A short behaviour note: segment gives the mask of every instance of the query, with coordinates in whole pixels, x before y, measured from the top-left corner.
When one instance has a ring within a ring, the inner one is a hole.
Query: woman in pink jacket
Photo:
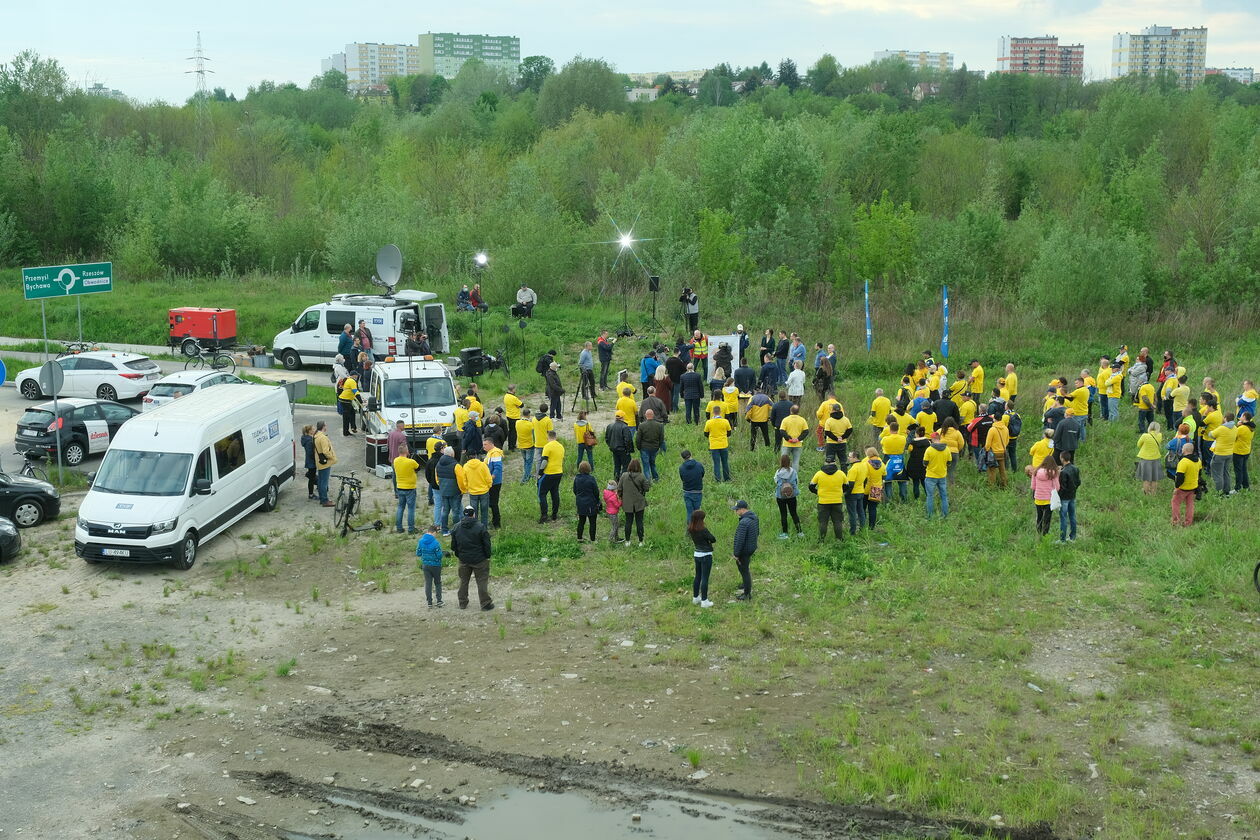
[[[1049,531],[1051,520],[1051,494],[1059,489],[1059,468],[1052,455],[1047,455],[1031,475],[1031,482],[1036,513],[1036,528],[1039,536],[1045,536]]]

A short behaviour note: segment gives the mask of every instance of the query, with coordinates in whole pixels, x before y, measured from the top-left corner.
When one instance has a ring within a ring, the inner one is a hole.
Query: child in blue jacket
[[[424,577],[426,599],[430,608],[443,606],[441,574],[443,562],[443,550],[438,539],[439,527],[431,524],[418,541],[416,551]],[[436,603],[433,596],[436,588]]]

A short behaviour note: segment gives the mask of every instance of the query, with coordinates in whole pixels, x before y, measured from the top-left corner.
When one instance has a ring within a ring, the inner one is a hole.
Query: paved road
[[[237,373],[244,373],[274,382],[293,381],[304,379],[313,385],[330,385],[328,369],[313,368],[294,371],[288,371],[282,368],[237,367]],[[5,350],[5,345],[23,344],[36,340],[27,338],[0,337],[0,354],[12,358],[29,361],[33,367],[42,364],[45,359],[54,356],[34,352]],[[168,355],[172,353],[171,348],[154,346],[109,343],[101,348],[136,353],[149,356]],[[164,373],[171,373],[184,370],[184,362],[154,359]],[[11,370],[7,372],[6,380],[11,381],[19,371]]]
[[[301,429],[306,424],[314,425],[320,420],[326,421],[339,459],[337,472],[354,469],[362,475],[365,471],[366,445],[362,434],[349,438],[341,437],[339,417],[331,407],[297,404],[293,415],[295,442],[300,439]],[[16,472],[22,462],[22,457],[15,454],[15,442],[17,422],[27,407],[45,402],[40,400],[33,403],[22,398],[13,387],[2,387],[0,391],[0,469]],[[100,456],[93,456],[85,461],[79,469],[85,473],[96,471],[100,462]],[[304,472],[302,468],[302,451],[299,444],[297,452],[298,460],[298,480],[295,486],[305,487]],[[125,401],[125,403],[139,408],[139,400]]]

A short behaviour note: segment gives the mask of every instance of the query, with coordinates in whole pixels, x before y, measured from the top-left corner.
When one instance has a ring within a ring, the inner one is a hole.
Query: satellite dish
[[[402,255],[400,249],[395,244],[389,244],[379,249],[376,256],[377,273],[379,278],[373,278],[374,283],[387,289],[388,294],[392,294],[401,276],[402,268]]]

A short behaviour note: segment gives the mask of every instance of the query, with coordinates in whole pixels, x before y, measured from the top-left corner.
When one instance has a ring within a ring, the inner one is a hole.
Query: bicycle
[[[38,450],[30,450],[25,453],[14,453],[23,456],[24,462],[18,474],[22,476],[36,479],[45,482],[49,482],[49,478],[47,472],[40,467],[36,467],[34,462],[39,462],[43,460],[44,454]]]
[[[1260,592],[1260,563],[1258,563],[1253,572],[1253,583],[1258,592]]]
[[[234,373],[236,369],[236,361],[229,353],[221,349],[216,349],[212,351],[208,351],[196,344],[196,354],[191,356],[185,363],[184,370],[194,370],[206,368]]]
[[[94,343],[83,341],[63,341],[64,349],[58,352],[56,358],[60,359],[67,356],[74,355],[99,349]]]
[[[362,480],[358,479],[355,472],[351,471],[349,475],[333,475],[341,482],[334,508],[334,528],[340,530],[340,535],[344,537],[351,531],[360,532],[371,530],[379,531],[383,529],[383,523],[379,520],[360,526],[352,526],[349,521],[360,510],[361,494],[363,484]]]

